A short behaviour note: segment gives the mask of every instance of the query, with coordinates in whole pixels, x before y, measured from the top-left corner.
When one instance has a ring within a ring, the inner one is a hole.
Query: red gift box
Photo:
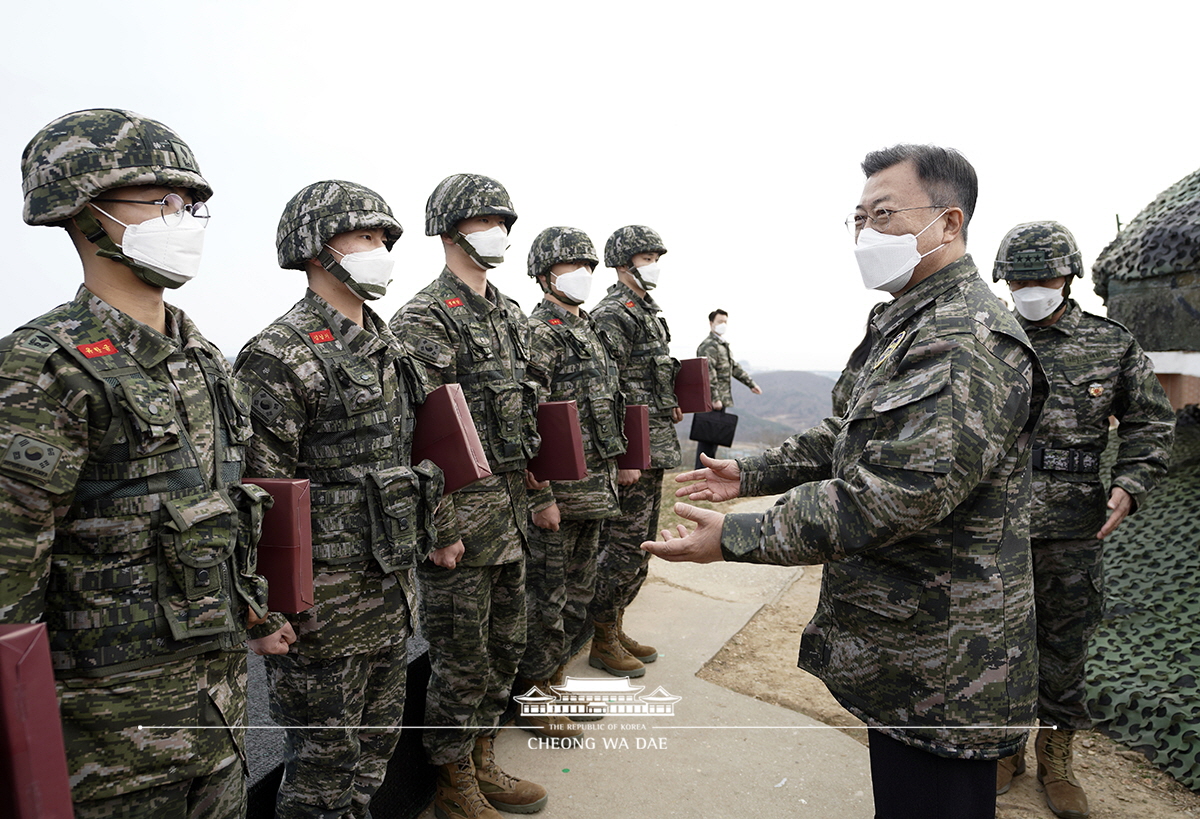
[[[73,819],[68,770],[46,627],[42,624],[0,625],[0,815],[14,819]]]
[[[647,405],[628,405],[625,411],[624,434],[628,443],[626,452],[617,458],[617,466],[621,469],[649,469],[651,461],[649,434],[649,410]]]
[[[314,606],[312,543],[312,520],[310,487],[308,479],[281,479],[249,478],[242,482],[259,486],[269,492],[275,500],[273,506],[265,513],[258,550],[257,572],[268,581],[268,606],[270,610],[285,613],[298,613]]]
[[[576,401],[569,401],[539,403],[537,416],[538,432],[542,442],[538,454],[528,462],[528,468],[538,480],[572,481],[583,479],[587,474]]]
[[[412,454],[413,465],[429,459],[444,472],[446,495],[492,474],[460,384],[453,383],[442,385],[429,394],[417,411]]]
[[[676,376],[674,390],[680,410],[684,413],[707,412],[712,410],[708,363],[707,356],[682,360],[680,369]]]

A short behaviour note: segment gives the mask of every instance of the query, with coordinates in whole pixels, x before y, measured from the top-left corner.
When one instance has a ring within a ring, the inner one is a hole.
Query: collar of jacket
[[[306,289],[304,300],[307,307],[319,317],[320,323],[324,323],[345,348],[359,355],[367,356],[384,347],[398,344],[385,324],[367,304],[363,303],[363,327],[344,315],[311,289]]]
[[[608,294],[617,294],[622,302],[627,301],[631,299],[641,303],[647,310],[653,313],[661,312],[661,309],[648,293],[643,297],[639,296],[630,288],[622,282],[619,281],[608,288]]]
[[[1083,312],[1078,306],[1074,299],[1068,298],[1064,300],[1066,307],[1063,313],[1053,325],[1039,326],[1025,318],[1015,311],[1014,312],[1021,326],[1030,337],[1036,332],[1055,330],[1069,336],[1073,335],[1077,329]]]
[[[112,306],[81,285],[76,295],[76,301],[82,301],[88,310],[94,315],[116,347],[146,369],[154,368],[176,351],[189,346],[191,325],[181,310],[169,304],[165,305],[167,335],[163,335]]]
[[[886,337],[949,290],[960,288],[972,278],[979,279],[979,273],[969,253],[940,269],[917,284],[905,294],[889,303],[879,303],[874,309],[872,321],[882,335]]]

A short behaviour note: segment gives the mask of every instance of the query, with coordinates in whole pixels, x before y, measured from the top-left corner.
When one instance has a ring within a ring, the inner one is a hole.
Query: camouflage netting
[[[1111,280],[1129,281],[1175,275],[1200,273],[1200,169],[1185,177],[1161,193],[1129,223],[1113,241],[1101,252],[1093,266],[1094,291],[1107,300]]]
[[[1200,603],[1194,591],[1200,572],[1200,427],[1189,417],[1178,428],[1171,472],[1152,496],[1150,508],[1126,521],[1105,545],[1106,616],[1096,633],[1088,669],[1089,699],[1100,729],[1123,744],[1146,755],[1156,765],[1189,788],[1200,790]]]

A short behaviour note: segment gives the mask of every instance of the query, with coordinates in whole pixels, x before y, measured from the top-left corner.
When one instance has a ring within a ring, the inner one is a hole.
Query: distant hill
[[[733,382],[733,412],[739,416],[735,444],[759,443],[767,445],[777,445],[791,435],[814,426],[830,414],[831,408],[830,394],[835,382],[827,376],[801,371],[772,371],[752,374],[756,382],[763,390],[763,395],[755,395],[737,380]],[[681,440],[686,442],[691,426],[691,418],[686,418],[678,427]]]

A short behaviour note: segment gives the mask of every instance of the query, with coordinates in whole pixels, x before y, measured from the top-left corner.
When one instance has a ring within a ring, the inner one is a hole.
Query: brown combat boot
[[[639,677],[645,675],[645,667],[642,662],[628,652],[619,640],[617,622],[594,622],[594,634],[589,655],[589,666],[601,669],[614,676]]]
[[[658,657],[656,649],[652,646],[641,644],[629,637],[623,630],[623,609],[618,614],[616,623],[618,639],[627,652],[644,664],[654,663]]]
[[[501,770],[494,759],[494,737],[476,737],[472,758],[480,791],[488,802],[499,811],[525,814],[540,811],[548,801],[546,790],[541,785],[514,777]]]
[[[580,736],[584,732],[577,726],[573,725],[571,721],[560,715],[527,715],[519,712],[516,721],[518,725],[529,732],[550,738],[567,738]],[[535,688],[545,694],[551,694],[553,690],[549,680],[523,682],[521,687],[526,689]]]
[[[1054,814],[1062,819],[1086,819],[1090,813],[1086,795],[1073,774],[1071,766],[1073,731],[1042,728],[1038,730],[1035,747],[1038,765],[1037,779],[1043,786],[1046,804]]]
[[[1026,771],[1025,754],[1025,746],[1023,745],[1017,753],[998,760],[996,790],[997,795],[1002,795],[1010,789],[1014,777],[1022,774]]]
[[[437,784],[434,800],[434,808],[437,819],[500,819],[500,814],[491,807],[480,791],[475,775],[472,759],[468,756],[454,762],[440,766],[437,777]]]

